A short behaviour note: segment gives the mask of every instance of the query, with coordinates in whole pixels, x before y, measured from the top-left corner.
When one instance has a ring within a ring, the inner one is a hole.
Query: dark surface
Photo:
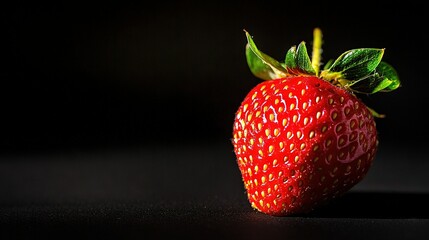
[[[426,173],[429,168],[429,163],[407,164],[414,158],[420,158],[425,155],[413,149],[380,148],[378,157],[365,179],[343,197],[307,215],[284,217],[273,217],[252,210],[246,199],[237,166],[229,144],[213,144],[208,146],[184,145],[179,147],[118,149],[109,151],[75,152],[26,156],[6,156],[0,164],[0,223],[2,236],[32,238],[37,237],[54,237],[83,239],[118,238],[141,238],[165,236],[184,236],[194,238],[217,238],[258,239],[267,235],[289,239],[328,238],[337,239],[423,239],[429,235],[429,210],[427,206],[429,199],[429,177]]]

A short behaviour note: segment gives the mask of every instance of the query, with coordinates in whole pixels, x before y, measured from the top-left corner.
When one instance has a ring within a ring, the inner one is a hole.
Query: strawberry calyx
[[[381,60],[385,50],[384,48],[360,48],[347,51],[340,55],[337,59],[328,61],[320,72],[320,67],[322,66],[321,59],[322,32],[319,28],[315,28],[313,33],[314,37],[313,42],[312,57],[309,56],[305,41],[300,42],[297,46],[293,46],[287,51],[284,62],[280,62],[259,50],[256,45],[251,35],[244,29],[247,38],[246,51],[246,60],[251,71],[255,76],[264,80],[269,80],[292,76],[316,76],[348,91],[354,93],[372,94],[378,92],[389,92],[398,88],[401,84],[396,71],[391,65]],[[373,111],[373,116],[382,116]]]

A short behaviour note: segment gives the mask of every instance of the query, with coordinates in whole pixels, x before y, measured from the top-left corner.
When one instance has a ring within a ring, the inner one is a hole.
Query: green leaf
[[[275,78],[276,75],[272,68],[263,62],[250,48],[249,44],[247,44],[246,47],[246,55],[247,63],[251,71],[255,76],[264,80],[269,80]]]
[[[353,91],[362,93],[371,94],[382,91],[385,92],[392,91],[396,89],[400,86],[400,82],[395,70],[394,70],[392,66],[384,62],[380,62],[373,74],[369,75],[366,77],[355,81],[351,81],[347,86],[349,88]]]
[[[387,79],[385,77],[378,75],[380,74],[375,73],[367,76],[364,78],[355,81],[351,81],[347,84],[345,86],[355,92],[363,93],[368,94],[372,94],[381,90],[382,89],[386,88],[391,82]]]
[[[247,62],[252,73],[256,76],[265,80],[279,78],[287,76],[287,71],[278,61],[262,52],[257,48],[250,34],[246,31],[245,31],[248,43],[246,46],[246,54]]]
[[[285,67],[288,71],[289,72],[294,72],[295,69],[297,69],[297,65],[295,61],[296,51],[296,46],[292,46],[287,52],[286,54],[285,61]]]
[[[329,59],[325,64],[323,67],[323,70],[328,70],[330,68],[334,61],[333,59]]]
[[[285,60],[286,69],[290,72],[294,73],[295,74],[303,74],[301,73],[315,75],[316,73],[313,67],[306,47],[305,42],[301,42],[298,46],[299,47],[293,46],[288,50]]]
[[[302,70],[304,72],[310,74],[315,74],[315,70],[314,70],[306,47],[305,42],[302,42],[298,45],[296,57],[296,61],[298,68]]]
[[[337,77],[352,80],[360,79],[366,76],[375,70],[382,58],[384,53],[384,49],[366,48],[356,49],[347,51],[338,57],[330,67],[324,74],[327,78]]]
[[[385,77],[390,83],[387,87],[379,91],[382,91],[386,92],[388,91],[392,91],[400,87],[401,83],[398,75],[395,69],[389,64],[383,61],[377,66],[376,70],[380,75]]]

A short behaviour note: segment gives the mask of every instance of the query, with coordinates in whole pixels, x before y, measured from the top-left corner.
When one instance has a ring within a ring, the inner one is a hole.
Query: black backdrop
[[[423,5],[409,2],[405,5],[393,2],[387,4],[358,2],[342,5],[321,2],[316,4],[293,2],[269,2],[235,1],[230,3],[213,1],[160,1],[149,4],[120,1],[106,1],[102,3],[66,1],[43,3],[18,1],[1,7],[2,56],[1,85],[1,153],[13,153],[68,150],[73,149],[96,149],[148,145],[172,145],[180,143],[230,142],[234,113],[246,93],[259,82],[248,70],[244,55],[245,37],[243,28],[251,33],[261,50],[281,61],[290,46],[297,44],[302,40],[311,41],[313,27],[320,27],[324,34],[324,59],[337,57],[346,50],[362,47],[387,48],[383,59],[395,66],[404,85],[394,92],[363,96],[365,101],[378,111],[386,114],[387,118],[378,120],[381,142],[399,146],[424,144],[428,131],[424,114],[428,99],[426,90],[429,85],[426,78],[428,38],[423,23],[425,13]]]
[[[403,2],[348,1],[343,4],[324,1],[313,3],[302,1],[182,1],[133,2],[127,1],[42,1],[2,3],[0,7],[0,87],[0,239],[6,235],[39,237],[58,236],[76,239],[139,235],[146,238],[151,234],[220,237],[237,235],[247,239],[260,235],[302,239],[308,236],[355,239],[420,239],[428,234],[428,182],[425,147],[429,130],[426,119],[426,107],[429,102],[427,74],[428,37],[425,22],[427,13],[423,3]],[[235,111],[248,91],[261,81],[249,72],[244,53],[246,41],[243,29],[249,30],[261,51],[282,60],[288,48],[304,40],[310,43],[314,27],[320,27],[324,33],[323,60],[337,57],[346,50],[364,47],[386,48],[384,60],[396,67],[403,86],[393,92],[361,97],[367,104],[388,117],[377,120],[381,151],[368,176],[340,201],[305,217],[273,218],[253,211],[247,201],[230,142]]]

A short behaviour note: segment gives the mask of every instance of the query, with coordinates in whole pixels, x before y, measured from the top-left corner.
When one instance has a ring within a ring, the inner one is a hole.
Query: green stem
[[[321,59],[321,55],[322,37],[322,33],[320,29],[319,28],[315,28],[313,32],[313,43],[312,58],[311,63],[312,61],[312,66],[314,69],[317,77],[319,75],[319,71]]]

